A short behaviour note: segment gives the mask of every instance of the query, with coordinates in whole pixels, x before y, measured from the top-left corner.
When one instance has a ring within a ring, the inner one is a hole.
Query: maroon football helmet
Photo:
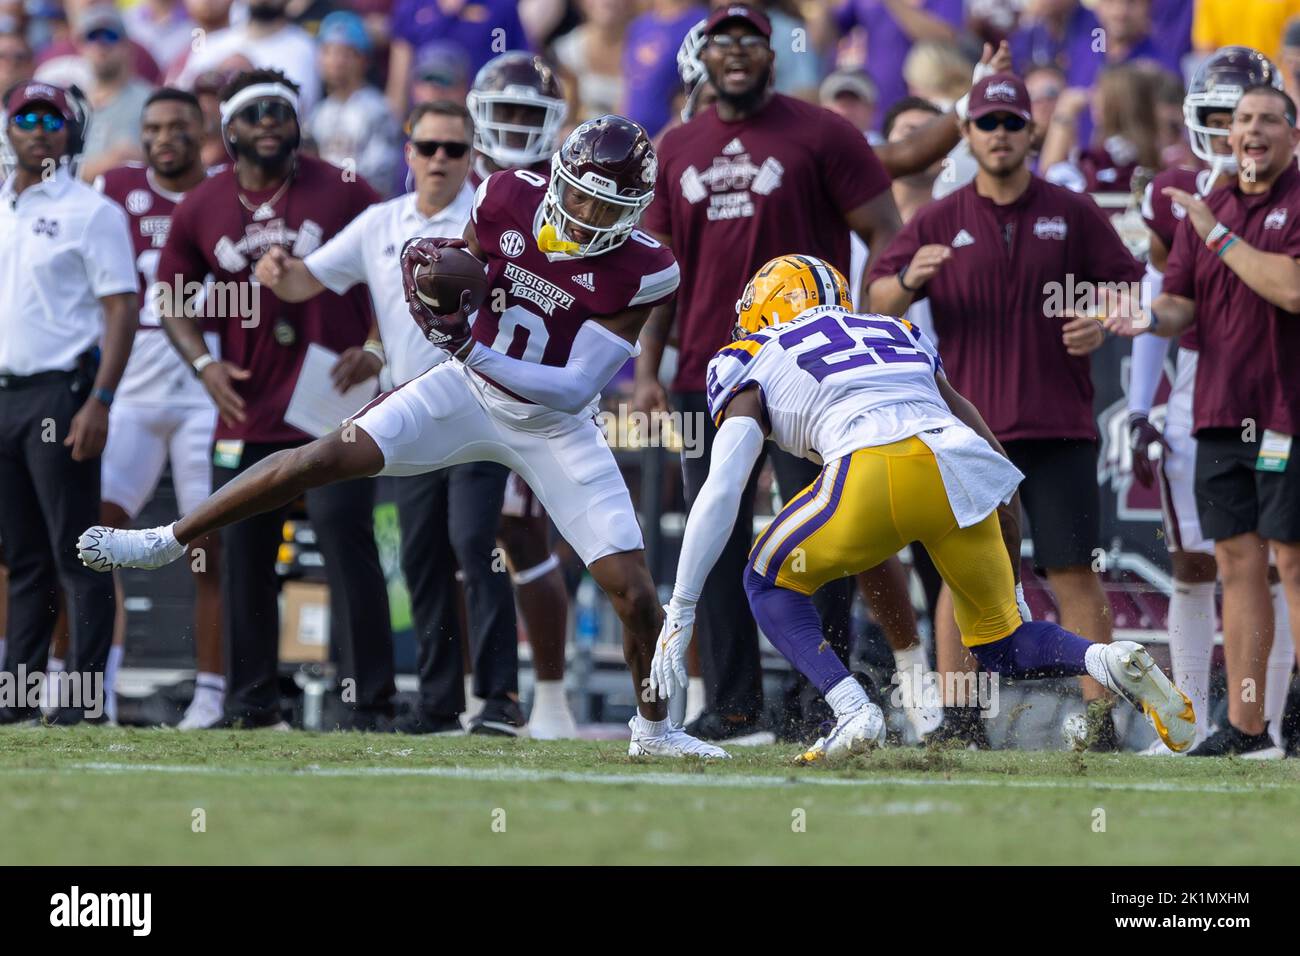
[[[555,72],[541,57],[522,51],[508,51],[492,59],[481,68],[465,101],[475,123],[475,148],[503,169],[526,168],[551,157],[566,114],[566,104],[562,85]]]
[[[653,198],[657,169],[657,155],[643,127],[618,115],[606,115],[588,121],[575,128],[552,159],[552,170],[543,207],[543,218],[562,243],[578,247],[568,251],[579,256],[597,255],[614,249],[626,240]]]

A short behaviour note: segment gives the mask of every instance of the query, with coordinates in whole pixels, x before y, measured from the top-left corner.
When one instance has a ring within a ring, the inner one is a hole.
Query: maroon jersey
[[[256,208],[274,198],[278,188],[252,192],[240,189],[233,167],[217,173],[195,188],[177,205],[158,268],[160,282],[202,282],[209,272],[216,283],[230,283],[247,300],[253,266],[272,245],[281,245],[301,259],[330,239],[366,207],[378,201],[378,195],[362,180],[349,181],[338,167],[301,154],[290,186],[275,202],[268,217],[259,218],[238,199],[241,195]],[[218,423],[216,437],[259,442],[302,441],[308,436],[282,421],[308,344],[313,341],[337,352],[364,344],[373,316],[368,289],[361,283],[341,296],[325,291],[303,303],[283,303],[269,290],[256,285],[256,323],[245,315],[217,316],[223,358],[252,373],[250,380],[232,383],[246,403],[246,421],[232,426]]]
[[[1118,163],[1105,147],[1093,147],[1081,151],[1076,164],[1085,179],[1085,192],[1129,192],[1132,188],[1132,178],[1139,166],[1135,163]]]
[[[952,257],[922,289],[917,298],[928,296],[946,373],[956,388],[974,403],[999,439],[1063,438],[1096,439],[1089,358],[1069,356],[1061,337],[1067,309],[1076,308],[1090,283],[1138,282],[1144,272],[1092,199],[1034,176],[1025,192],[1013,203],[1000,207],[978,193],[974,182],[919,210],[877,261],[870,262],[870,282],[899,273],[922,245],[939,244],[951,247]]]
[[[493,173],[476,191],[473,219],[477,240],[487,260],[488,294],[473,323],[473,339],[513,358],[555,366],[565,366],[577,331],[588,318],[613,315],[633,307],[649,307],[667,299],[677,288],[680,273],[671,251],[638,229],[617,248],[598,256],[579,257],[541,252],[536,237],[542,226],[541,209],[548,179],[526,169]]]
[[[1222,427],[1241,429],[1244,419],[1253,419],[1259,427],[1293,435],[1300,433],[1300,376],[1296,372],[1300,346],[1300,316],[1275,307],[1251,290],[1198,236],[1189,219],[1179,225],[1166,267],[1163,291],[1194,300],[1201,347],[1194,393],[1194,430]],[[1293,162],[1265,194],[1243,194],[1238,185],[1216,188],[1204,199],[1218,220],[1251,246],[1262,251],[1300,258],[1300,171]]]
[[[141,308],[140,313],[140,328],[160,329],[160,321],[156,307],[148,293],[156,278],[160,255],[167,239],[174,210],[185,194],[164,190],[155,183],[149,170],[143,163],[131,163],[105,171],[94,185],[126,211],[136,260]]]
[[[659,152],[659,170],[655,197],[642,223],[648,231],[668,237],[679,260],[697,265],[686,273],[677,300],[676,318],[680,352],[675,390],[704,391],[707,365],[719,348],[728,342],[736,317],[735,304],[755,272],[769,259],[793,252],[821,257],[847,276],[850,270],[850,231],[845,215],[889,188],[889,177],[862,134],[833,112],[778,93],[757,114],[737,122],[723,122],[713,106],[664,134]]]
[[[1160,172],[1146,187],[1141,210],[1143,219],[1150,230],[1163,244],[1166,251],[1171,250],[1178,225],[1186,216],[1186,210],[1163,193],[1164,188],[1171,187],[1196,195],[1205,185],[1204,180],[1210,173],[1208,168],[1173,167]],[[1179,338],[1178,345],[1182,348],[1198,350],[1197,326],[1193,326]]]

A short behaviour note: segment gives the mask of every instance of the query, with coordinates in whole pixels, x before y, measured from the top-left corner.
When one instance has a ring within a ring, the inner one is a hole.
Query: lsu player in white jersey
[[[734,525],[738,501],[765,440],[824,465],[819,478],[786,505],[754,543],[746,570],[746,589],[753,614],[770,641],[821,691],[836,715],[836,727],[799,757],[806,764],[868,749],[883,737],[884,716],[825,641],[811,595],[826,582],[873,567],[915,540],[924,544],[952,591],[961,638],[986,671],[1015,679],[1088,674],[1146,714],[1169,748],[1179,752],[1191,744],[1196,729],[1192,706],[1137,642],[1095,644],[1056,625],[1022,616],[1010,552],[1019,553],[1017,487],[1023,476],[1007,459],[977,411],[948,384],[938,353],[918,329],[904,319],[852,312],[847,283],[834,267],[812,256],[786,255],[764,264],[739,300],[736,338],[712,359],[706,376],[710,411],[719,425],[707,479],[688,518],[674,589],[651,668],[651,689],[662,697],[686,691],[686,655],[702,586]]]

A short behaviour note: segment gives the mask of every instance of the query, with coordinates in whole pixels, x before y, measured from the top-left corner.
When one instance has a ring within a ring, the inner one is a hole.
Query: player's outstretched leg
[[[588,570],[607,595],[624,626],[624,656],[631,671],[638,704],[638,712],[629,723],[632,733],[629,749],[630,756],[694,756],[708,758],[726,758],[730,755],[723,749],[689,735],[669,720],[666,702],[657,700],[649,690],[650,667],[663,618],[655,587],[645,562],[643,551],[626,551],[605,556],[592,562]]]
[[[771,582],[757,573],[751,564],[746,571],[745,586],[752,612],[763,632],[774,645],[821,693],[836,716],[836,725],[829,735],[818,740],[798,758],[800,762],[807,763],[830,760],[850,754],[863,752],[879,745],[884,733],[884,718],[880,708],[870,701],[863,689],[825,639],[818,614],[811,597]]]
[[[958,528],[926,545],[942,576],[952,589],[955,614],[963,641],[985,670],[1016,680],[1087,675],[1127,700],[1150,720],[1159,736],[1171,750],[1180,752],[1190,747],[1195,737],[1195,714],[1190,700],[1166,677],[1148,653],[1137,642],[1094,643],[1049,621],[1023,621],[1016,601],[1013,577],[995,513],[967,528]]]
[[[383,455],[372,439],[360,428],[350,426],[302,446],[272,454],[217,491],[191,513],[169,526],[140,530],[121,530],[95,525],[78,538],[78,552],[85,565],[99,572],[124,567],[155,569],[182,557],[189,542],[218,529],[291,502],[306,490],[339,481],[373,475],[384,467]]]

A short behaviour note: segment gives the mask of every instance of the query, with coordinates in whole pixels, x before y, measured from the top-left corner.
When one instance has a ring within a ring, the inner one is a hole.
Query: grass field
[[[388,735],[176,731],[85,728],[31,729],[0,732],[0,864],[290,863],[411,864],[945,863],[1232,864],[1294,863],[1300,839],[1300,760],[1266,763],[1021,752],[882,751],[835,770],[794,768],[789,747],[734,748],[730,763],[707,765],[627,758],[624,742],[550,743],[483,738],[400,738]]]

